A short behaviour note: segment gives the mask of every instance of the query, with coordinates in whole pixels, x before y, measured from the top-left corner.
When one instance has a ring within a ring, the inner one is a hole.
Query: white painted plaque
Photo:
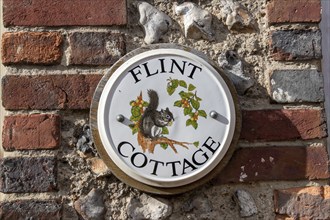
[[[103,79],[98,88],[99,94],[94,97],[98,103],[96,110],[96,127],[101,144],[97,142],[97,148],[105,152],[107,157],[120,171],[135,181],[152,187],[168,189],[186,186],[203,178],[216,168],[226,154],[231,145],[237,129],[237,110],[232,87],[220,72],[203,56],[186,48],[175,46],[171,47],[167,45],[154,47],[149,50],[144,49],[127,55],[112,68],[111,75]]]

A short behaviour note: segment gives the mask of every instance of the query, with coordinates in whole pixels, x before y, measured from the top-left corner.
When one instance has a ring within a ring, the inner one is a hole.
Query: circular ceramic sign
[[[203,55],[188,48],[165,44],[146,47],[132,52],[124,57],[115,64],[101,81],[94,96],[92,107],[91,116],[93,134],[97,149],[106,163],[117,177],[127,183],[140,189],[151,192],[170,194],[188,190],[210,179],[215,171],[223,167],[233,151],[233,141],[237,139],[240,122],[237,111],[235,91],[222,73]]]

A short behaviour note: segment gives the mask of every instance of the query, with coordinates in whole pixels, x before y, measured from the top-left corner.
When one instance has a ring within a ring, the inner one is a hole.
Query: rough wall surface
[[[153,0],[147,2],[170,17],[172,21],[168,31],[161,36],[160,43],[173,43],[190,46],[204,53],[216,62],[229,51],[234,51],[242,63],[236,66],[247,79],[255,81],[238,97],[244,118],[239,147],[226,168],[211,182],[193,191],[172,197],[157,196],[141,192],[124,184],[114,177],[99,157],[92,143],[89,127],[89,105],[98,81],[111,65],[123,55],[145,44],[144,28],[138,23],[140,18],[136,0],[101,1],[71,1],[55,0],[50,3],[43,0],[3,0],[3,12],[5,31],[2,35],[2,62],[7,70],[1,80],[2,100],[5,114],[2,141],[4,154],[0,160],[0,219],[206,219],[329,219],[330,208],[329,163],[326,145],[327,130],[323,107],[324,97],[322,75],[320,63],[321,49],[319,22],[321,18],[320,0],[254,0],[197,0],[191,1],[212,15],[211,35],[200,37],[194,32],[185,36],[183,19],[175,12],[175,7],[184,1]],[[190,29],[198,32],[202,26]]]

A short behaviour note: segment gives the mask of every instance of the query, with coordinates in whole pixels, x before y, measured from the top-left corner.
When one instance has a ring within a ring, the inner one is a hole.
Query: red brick
[[[2,82],[2,96],[3,106],[7,109],[15,110],[24,109],[39,109],[43,110],[54,109],[89,109],[92,97],[98,83],[102,76],[98,74],[82,75],[75,74],[77,75],[47,75],[25,76],[8,75],[3,77]]]
[[[0,219],[4,220],[23,219],[30,219],[51,220],[61,220],[61,214],[62,206],[59,201],[49,200],[45,201],[33,200],[15,200],[17,201],[3,202],[0,205]]]
[[[61,34],[56,32],[20,32],[16,33],[4,33],[2,37],[2,60],[3,64],[47,64],[47,65],[60,63],[62,56],[62,50],[61,45],[63,40]]]
[[[69,35],[69,42],[71,50],[69,61],[70,65],[104,65],[109,66],[113,64],[121,57],[126,54],[126,49],[124,37],[122,34],[115,33],[101,32],[87,32],[81,33],[77,32]]]
[[[94,1],[86,0],[52,0],[51,2],[47,0],[35,0],[31,1],[13,0],[3,0],[3,18],[5,27],[12,26],[72,26],[81,25],[85,26],[96,25],[123,25],[127,23],[126,14],[126,0],[92,0]]]
[[[19,193],[42,192],[46,192],[55,191],[57,188],[57,162],[56,158],[52,157],[7,157],[0,159],[0,192],[7,193]]]
[[[270,24],[283,23],[308,22],[320,22],[321,16],[321,5],[320,0],[289,0],[291,1],[285,0],[272,0],[268,5],[267,9],[268,13],[268,19]]]
[[[285,215],[294,219],[330,219],[330,198],[325,196],[328,190],[329,192],[330,186],[314,186],[316,187],[295,188],[276,190],[274,192],[274,200],[275,212],[278,214]]]
[[[226,167],[224,169],[214,180],[217,184],[233,183],[246,182],[262,181],[285,180],[319,179],[325,179],[330,178],[329,167],[328,155],[325,147],[255,147],[253,148],[241,148],[236,151]]]
[[[3,131],[2,136],[2,140],[3,148],[8,151],[17,150],[25,150],[48,149],[54,149],[59,147],[60,143],[60,115],[36,114],[34,115],[21,115],[9,116],[5,117]]]
[[[243,111],[241,138],[248,141],[281,141],[301,139],[306,140],[326,137],[326,124],[323,111],[310,109],[301,109],[297,110],[263,110]]]

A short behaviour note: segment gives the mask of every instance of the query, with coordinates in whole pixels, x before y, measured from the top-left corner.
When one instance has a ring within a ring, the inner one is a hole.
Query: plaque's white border
[[[236,122],[235,107],[233,98],[229,89],[226,83],[216,69],[211,66],[206,60],[192,53],[178,49],[156,49],[137,54],[125,62],[115,71],[107,82],[102,92],[99,102],[97,124],[102,144],[103,144],[105,149],[109,156],[120,169],[132,178],[145,184],[158,187],[176,187],[185,185],[191,183],[200,179],[213,170],[225,155],[230,145],[234,135]],[[150,57],[157,57],[163,55],[174,55],[180,56],[192,60],[201,64],[209,70],[215,77],[221,85],[227,96],[227,100],[229,104],[230,114],[229,127],[226,140],[222,143],[222,150],[218,152],[218,155],[214,155],[211,165],[206,167],[205,166],[196,173],[189,175],[169,179],[156,177],[152,179],[147,177],[142,174],[138,173],[124,163],[113,149],[113,143],[110,136],[108,137],[105,120],[107,119],[104,117],[109,110],[110,106],[105,105],[109,97],[114,93],[111,90],[113,86],[117,83],[125,72],[135,63]]]

